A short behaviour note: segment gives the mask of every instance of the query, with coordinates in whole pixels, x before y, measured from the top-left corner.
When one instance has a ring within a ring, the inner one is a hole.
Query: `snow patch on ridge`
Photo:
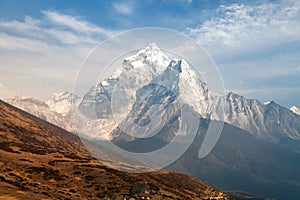
[[[298,115],[300,115],[300,109],[295,106],[292,106],[290,109],[292,112]]]
[[[69,92],[62,92],[60,93],[56,93],[51,97],[47,100],[45,102],[49,107],[51,111],[53,111],[59,113],[64,116],[68,115],[71,110],[73,104],[77,107],[81,98],[74,94]]]

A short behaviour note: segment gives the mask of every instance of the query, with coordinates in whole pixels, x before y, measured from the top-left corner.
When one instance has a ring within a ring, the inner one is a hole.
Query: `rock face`
[[[144,174],[140,173],[135,174],[127,173],[109,168],[93,158],[85,149],[80,140],[77,136],[70,133],[1,101],[0,103],[0,199],[31,199],[35,200],[44,199],[121,199],[130,199],[130,189],[135,193],[132,198],[141,199],[140,197],[155,199],[232,199],[231,197],[189,176],[163,170]],[[137,182],[147,182],[146,186]],[[122,162],[118,164],[125,166]]]
[[[130,194],[129,194],[131,197],[138,194],[149,194],[150,192],[150,188],[146,182],[138,182],[134,183],[132,187],[130,189]]]

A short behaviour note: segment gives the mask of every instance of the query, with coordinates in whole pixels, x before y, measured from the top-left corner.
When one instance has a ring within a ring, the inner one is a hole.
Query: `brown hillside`
[[[89,155],[78,137],[1,101],[0,102],[0,199],[83,199],[166,199],[231,199],[229,196],[191,177],[173,172],[161,171],[139,174],[126,173],[112,169],[104,165]]]

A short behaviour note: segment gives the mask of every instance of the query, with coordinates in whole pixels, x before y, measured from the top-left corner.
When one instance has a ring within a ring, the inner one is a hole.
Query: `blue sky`
[[[102,0],[94,1],[66,1],[62,0],[46,1],[28,0],[24,1],[0,0],[0,98],[6,98],[17,94],[21,94],[43,99],[49,97],[52,93],[67,90],[71,91],[74,79],[78,68],[91,49],[104,40],[118,33],[135,28],[149,27],[153,26],[172,29],[184,33],[206,49],[219,68],[227,91],[233,91],[249,98],[256,98],[263,102],[273,100],[287,107],[294,105],[300,107],[300,2],[296,0],[276,1],[224,1],[169,0],[157,1],[153,0],[139,1],[106,1]]]

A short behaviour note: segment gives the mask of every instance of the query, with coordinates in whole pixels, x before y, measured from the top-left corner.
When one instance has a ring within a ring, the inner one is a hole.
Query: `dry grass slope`
[[[91,157],[82,144],[78,137],[42,120],[0,101],[0,199],[8,200],[13,199],[82,199],[179,199],[231,199],[229,196],[191,177],[173,172],[163,171],[158,171],[150,173],[136,174],[127,173],[115,170],[108,167]]]

